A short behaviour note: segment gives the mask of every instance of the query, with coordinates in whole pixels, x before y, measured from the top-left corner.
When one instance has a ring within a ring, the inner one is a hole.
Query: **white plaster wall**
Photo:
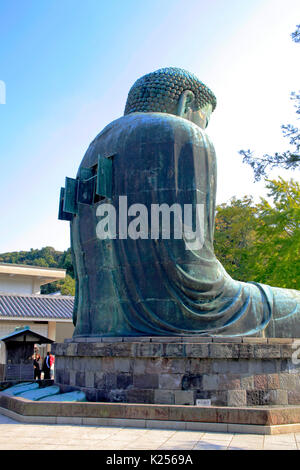
[[[59,343],[60,342],[64,342],[64,339],[67,339],[72,338],[74,331],[74,326],[72,322],[57,322],[56,325],[56,336],[55,341]]]
[[[29,326],[31,330],[42,335],[43,336],[48,337],[48,324],[37,324],[33,322],[27,321],[18,320],[14,321],[4,320],[0,320],[0,338],[9,334],[10,333],[14,332],[14,331],[16,327],[20,327]]]
[[[5,343],[2,341],[0,341],[0,364],[6,364],[6,350]]]
[[[16,276],[12,276],[0,274],[0,293],[5,294],[36,294],[40,293],[40,283],[36,279],[29,276],[27,277]]]

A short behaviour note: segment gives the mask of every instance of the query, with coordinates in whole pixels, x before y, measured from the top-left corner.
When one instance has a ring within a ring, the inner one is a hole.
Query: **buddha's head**
[[[193,122],[203,129],[207,127],[212,112],[216,106],[216,98],[209,88],[205,85],[194,75],[182,69],[171,67],[157,70],[142,77],[137,80],[129,91],[124,114],[128,114],[138,112],[160,112],[172,114],[180,116]]]

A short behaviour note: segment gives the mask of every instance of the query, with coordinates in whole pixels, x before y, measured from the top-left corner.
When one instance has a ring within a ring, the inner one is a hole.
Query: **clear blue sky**
[[[65,176],[74,177],[83,155],[90,142],[105,125],[123,114],[127,94],[134,81],[141,75],[165,66],[182,67],[194,73],[216,93],[218,104],[207,130],[216,147],[218,160],[218,202],[224,202],[234,195],[253,194],[256,198],[264,194],[263,184],[254,184],[250,168],[242,164],[237,152],[242,148],[251,148],[260,152],[270,152],[282,149],[288,144],[281,136],[280,125],[292,121],[295,113],[289,98],[290,91],[299,89],[300,46],[292,42],[290,35],[300,21],[300,5],[298,0],[138,0],[25,0],[0,0],[0,79],[5,82],[7,91],[6,104],[0,106],[0,169],[1,173],[0,198],[0,218],[1,222],[0,253],[49,246],[62,250],[69,246],[69,230],[68,223],[57,220],[59,190],[64,184]],[[286,178],[292,174],[281,173]]]

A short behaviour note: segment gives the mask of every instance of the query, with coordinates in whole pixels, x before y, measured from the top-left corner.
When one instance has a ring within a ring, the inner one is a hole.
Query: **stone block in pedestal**
[[[212,406],[235,406],[239,407],[265,405],[300,405],[300,368],[293,360],[293,340],[258,338],[225,338],[208,338],[198,337],[158,338],[153,337],[135,338],[106,338],[91,341],[91,337],[52,345],[52,352],[55,356],[55,382],[64,390],[75,389],[84,391],[90,401],[195,405],[197,399],[210,400]]]

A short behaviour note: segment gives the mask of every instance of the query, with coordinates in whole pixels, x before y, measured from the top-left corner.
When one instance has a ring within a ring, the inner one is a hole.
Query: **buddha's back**
[[[71,244],[76,275],[76,294],[74,314],[75,336],[210,335],[228,336],[259,335],[283,337],[300,337],[300,292],[233,280],[215,257],[213,243],[216,190],[216,158],[213,146],[204,130],[215,104],[215,97],[201,82],[186,72],[171,68],[156,72],[137,81],[130,91],[125,110],[125,116],[109,124],[92,142],[81,163],[76,180],[76,201],[71,201],[68,217],[71,221]]]

